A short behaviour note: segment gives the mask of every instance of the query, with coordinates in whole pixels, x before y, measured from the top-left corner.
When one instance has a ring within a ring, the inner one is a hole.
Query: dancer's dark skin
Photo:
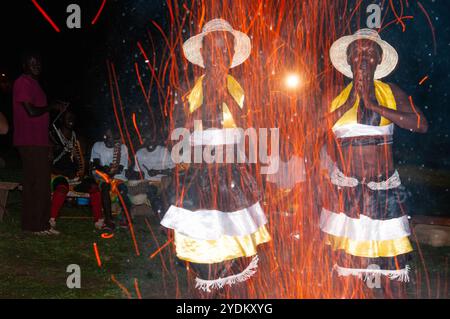
[[[232,34],[228,32],[222,32],[218,31],[209,33],[204,37],[201,52],[205,67],[205,76],[203,82],[203,106],[196,111],[201,119],[202,112],[205,112],[203,117],[204,123],[204,128],[214,127],[215,128],[223,128],[221,121],[222,102],[226,103],[232,115],[234,121],[239,128],[241,123],[245,115],[245,110],[240,108],[237,103],[230,94],[227,87],[227,78],[235,51],[234,46],[234,38]],[[209,120],[205,122],[205,116]]]
[[[355,41],[348,47],[347,58],[354,76],[353,82],[354,84],[349,98],[345,104],[330,114],[328,118],[330,128],[349,110],[350,110],[356,101],[357,95],[361,98],[358,110],[358,123],[378,126],[381,116],[385,117],[401,128],[420,133],[427,133],[428,123],[422,112],[416,105],[412,106],[407,95],[396,84],[388,83],[394,95],[398,110],[393,110],[379,105],[375,96],[374,76],[376,68],[382,62],[382,50],[376,42],[365,39]],[[382,145],[350,146],[340,152],[336,159],[341,170],[348,176],[356,177],[360,180],[371,181],[378,181],[380,174],[383,180],[394,172],[392,144]]]

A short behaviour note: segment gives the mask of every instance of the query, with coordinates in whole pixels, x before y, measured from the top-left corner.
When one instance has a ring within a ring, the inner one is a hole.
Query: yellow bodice
[[[188,98],[189,106],[189,113],[191,114],[200,107],[202,106],[203,102],[203,84],[204,74],[196,82],[192,90],[189,94]],[[228,74],[227,79],[227,87],[230,94],[242,110],[244,103],[244,90],[240,85],[235,78]],[[223,128],[236,128],[236,124],[230,111],[225,101],[222,108],[223,112]]]
[[[397,107],[394,95],[389,85],[380,81],[374,80],[376,98],[380,106],[382,106],[396,111]],[[352,108],[345,113],[335,124],[333,127],[334,128],[349,124],[357,124],[358,109],[360,101],[360,97],[358,96],[355,103]],[[330,111],[332,112],[340,107],[345,104],[350,95],[353,85],[353,81],[333,100]],[[391,124],[391,121],[384,117],[381,117],[380,126],[383,126]]]

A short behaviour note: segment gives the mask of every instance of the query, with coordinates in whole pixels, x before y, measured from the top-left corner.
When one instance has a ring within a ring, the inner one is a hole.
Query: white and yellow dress
[[[200,289],[207,291],[247,280],[255,273],[258,265],[257,246],[270,240],[270,236],[266,228],[267,220],[259,201],[260,196],[256,182],[251,174],[249,165],[233,163],[202,163],[190,164],[188,169],[179,178],[174,203],[168,210],[161,222],[163,226],[174,230],[174,235],[177,257],[190,262],[193,268],[197,271],[196,286]],[[201,128],[197,127],[191,135],[190,144],[198,147],[231,145],[226,136],[232,136],[237,130],[232,114],[225,102],[214,112],[203,112],[203,91],[202,87],[203,77],[200,77],[188,97],[190,116],[194,116],[195,112],[201,112]],[[244,92],[240,85],[232,76],[228,76],[228,91],[242,109],[244,101]],[[234,261],[232,267],[225,267],[224,261]],[[231,143],[239,143],[239,137]],[[211,115],[218,118],[209,118]]]
[[[404,204],[407,194],[402,185],[397,171],[389,172],[381,172],[377,180],[367,181],[344,175],[343,169],[335,165],[330,174],[331,187],[330,198],[326,200],[321,214],[320,223],[321,230],[326,234],[326,243],[334,249],[345,252],[347,257],[334,266],[340,276],[352,275],[367,278],[371,275],[380,274],[399,281],[409,281],[409,268],[408,263],[412,247],[408,238],[410,231],[408,218]],[[343,153],[350,147],[354,148],[366,145],[382,145],[391,144],[395,124],[382,116],[377,126],[358,123],[358,118],[359,97],[355,105],[336,122],[333,128],[333,132]],[[393,110],[397,108],[395,98],[389,85],[379,81],[375,81],[375,93],[379,105]],[[352,87],[352,82],[332,103],[331,112],[345,104],[350,94]]]

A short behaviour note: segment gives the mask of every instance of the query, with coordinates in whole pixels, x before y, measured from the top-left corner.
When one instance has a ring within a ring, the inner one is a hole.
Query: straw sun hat
[[[351,67],[347,61],[347,49],[350,44],[356,40],[365,39],[371,40],[377,43],[382,48],[382,61],[377,67],[374,77],[376,79],[380,79],[390,74],[395,68],[398,62],[398,56],[397,52],[390,44],[383,40],[381,38],[376,30],[370,29],[360,29],[352,35],[342,37],[334,42],[330,49],[330,56],[332,64],[336,69],[347,77],[353,78]]]
[[[206,23],[203,28],[201,33],[190,38],[182,44],[185,57],[192,63],[204,68],[204,62],[200,50],[202,46],[202,41],[204,36],[212,32],[219,31],[226,31],[232,33],[234,36],[235,48],[235,53],[232,61],[231,68],[235,67],[241,64],[249,57],[251,50],[251,42],[249,37],[245,34],[239,31],[233,29],[231,25],[226,21],[222,19],[213,19]]]

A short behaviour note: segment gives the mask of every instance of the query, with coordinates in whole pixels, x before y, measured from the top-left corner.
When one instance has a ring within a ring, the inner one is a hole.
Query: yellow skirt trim
[[[330,245],[333,250],[345,250],[345,252],[351,255],[361,257],[375,258],[380,257],[392,257],[411,252],[413,249],[407,236],[399,239],[378,241],[357,241],[342,237],[337,237],[326,233],[325,244]]]
[[[242,236],[229,236],[225,235],[216,240],[203,240],[190,238],[175,231],[175,241],[177,257],[183,260],[196,263],[210,264],[217,263],[241,257],[248,257],[256,255],[257,251],[257,246],[270,241],[271,237],[264,224],[253,234]]]

